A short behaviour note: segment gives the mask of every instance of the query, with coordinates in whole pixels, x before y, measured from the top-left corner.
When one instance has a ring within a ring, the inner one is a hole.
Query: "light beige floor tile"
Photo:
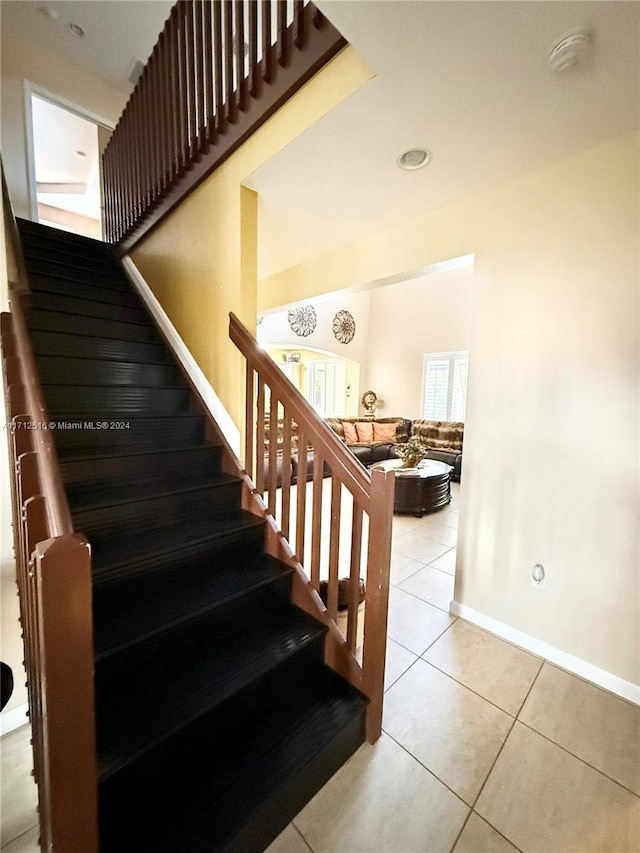
[[[454,575],[456,566],[457,548],[453,548],[429,563],[429,565],[441,571],[447,572],[449,574]]]
[[[31,731],[29,726],[22,727],[2,737],[0,741],[0,814],[2,818],[0,829],[0,842],[4,846],[38,824],[37,808],[37,789],[31,773],[32,767],[32,754],[30,744]]]
[[[389,599],[388,636],[415,654],[420,655],[453,623],[454,618],[435,607],[397,588],[391,589]]]
[[[474,812],[472,812],[452,853],[517,853],[517,849],[485,821]]]
[[[432,561],[446,552],[452,546],[444,545],[430,538],[428,534],[429,525],[426,525],[404,534],[395,539],[392,545],[392,551],[397,554],[400,554],[411,557],[425,564]]]
[[[442,525],[453,528],[457,530],[459,525],[459,511],[447,508],[447,509],[439,512],[431,516],[428,521],[429,525]]]
[[[402,646],[390,639],[387,639],[387,645],[385,669],[385,691],[389,687],[418,659],[416,655],[406,649]]]
[[[474,808],[522,851],[541,853],[637,853],[640,836],[640,799],[535,732],[517,721]]]
[[[396,553],[392,552],[390,564],[390,580],[391,584],[396,585],[412,575],[426,564],[412,558]]]
[[[430,522],[425,527],[425,533],[434,541],[452,548],[457,545],[458,533],[458,529],[441,523]]]
[[[385,697],[383,728],[440,779],[468,803],[472,804],[486,778],[497,755],[513,723],[513,719],[497,708],[420,659],[390,688]]]
[[[332,778],[298,815],[295,820],[296,825],[315,853],[423,853],[427,851],[449,853],[469,809],[399,746],[383,734],[376,744],[363,746]]]
[[[39,827],[34,827],[5,846],[2,846],[2,853],[41,853],[41,849],[38,842],[40,836]],[[309,853],[308,849],[303,853]]]
[[[420,518],[412,514],[394,514],[393,521],[393,537],[395,538],[419,527],[423,525],[425,521],[424,517]]]
[[[453,597],[454,587],[454,577],[446,573],[430,567],[424,567],[399,585],[399,588],[414,595],[447,612],[449,611],[449,604]]]
[[[640,795],[640,708],[624,701],[584,681],[549,664],[545,664],[520,714],[521,720],[596,768]]]
[[[516,717],[542,664],[541,660],[462,620],[458,620],[447,633],[431,646],[424,656],[431,663],[512,715]]]
[[[272,843],[266,850],[265,853],[309,853],[309,848],[293,824],[289,824],[277,838]]]

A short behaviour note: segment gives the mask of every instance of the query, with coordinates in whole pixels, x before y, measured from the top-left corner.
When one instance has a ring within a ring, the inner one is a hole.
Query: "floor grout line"
[[[517,720],[517,716],[501,707],[491,700],[481,694],[435,664],[428,660],[426,660],[422,655],[418,658],[462,687],[485,701],[514,720]]]
[[[566,747],[536,729],[531,725],[518,718],[515,720],[530,731],[538,735],[564,752],[587,766],[594,771],[628,792],[633,795],[636,799],[640,799],[640,795],[622,783],[610,776],[605,772],[596,767],[578,755],[572,752]]]
[[[39,826],[37,821],[33,825],[29,827],[18,835],[13,838],[5,843],[4,841],[0,847],[0,851],[4,850],[26,835]]]
[[[291,824],[302,840],[311,853],[315,853],[315,852],[301,831],[292,819]]]

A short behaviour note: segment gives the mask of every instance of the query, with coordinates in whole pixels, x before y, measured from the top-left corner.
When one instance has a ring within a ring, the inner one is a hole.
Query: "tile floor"
[[[300,813],[268,849],[268,853],[514,853],[640,853],[640,709],[447,613],[453,592],[459,487],[454,483],[452,506],[429,517],[395,517],[392,564],[383,737],[373,746],[364,745]],[[1,829],[2,853],[36,853],[35,788],[29,774],[27,727],[2,738]]]

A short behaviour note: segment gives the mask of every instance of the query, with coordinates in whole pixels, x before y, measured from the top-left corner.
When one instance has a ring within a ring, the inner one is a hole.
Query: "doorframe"
[[[53,93],[41,86],[25,79],[24,84],[24,101],[27,166],[27,185],[31,220],[38,222],[37,190],[35,172],[35,153],[32,110],[32,94],[80,117],[96,125],[112,131],[115,129],[115,124],[101,116],[72,102],[61,96]],[[100,186],[101,212],[103,208],[102,186]]]

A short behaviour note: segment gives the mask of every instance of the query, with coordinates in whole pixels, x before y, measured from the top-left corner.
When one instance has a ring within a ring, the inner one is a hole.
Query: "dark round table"
[[[395,476],[395,486],[394,513],[411,513],[419,517],[429,512],[440,509],[449,504],[451,499],[450,486],[450,479],[453,468],[448,464],[435,460],[427,459],[422,462],[418,468],[410,469],[404,469],[388,463],[382,463],[382,467],[394,469]]]

